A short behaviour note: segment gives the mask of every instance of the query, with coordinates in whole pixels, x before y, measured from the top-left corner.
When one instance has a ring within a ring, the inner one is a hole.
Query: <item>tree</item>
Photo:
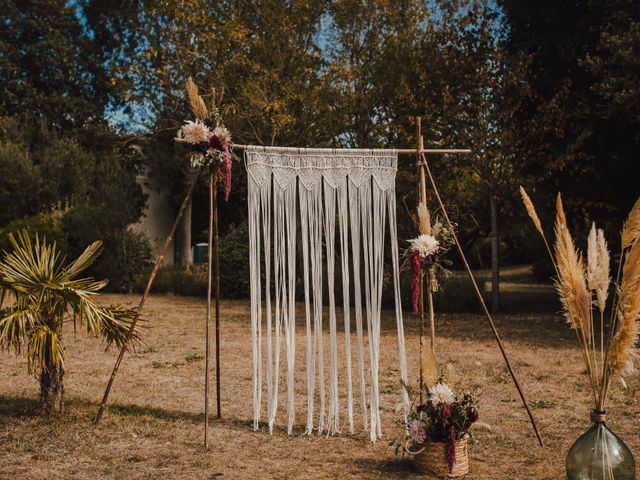
[[[173,136],[184,120],[191,118],[187,102],[181,98],[186,79],[191,75],[207,96],[213,86],[224,95],[219,106],[236,143],[331,146],[337,136],[332,117],[334,108],[330,91],[319,75],[325,63],[316,41],[326,3],[314,1],[292,2],[281,0],[223,2],[197,1],[133,2],[122,13],[119,0],[82,2],[90,30],[110,48],[108,70],[120,93],[114,108],[122,109],[130,123],[124,127],[146,131],[148,135],[140,141],[152,174],[164,188],[170,188],[176,205],[180,204],[192,175],[188,167],[186,150],[174,144]],[[188,208],[177,236],[186,253],[190,248],[190,236],[206,229],[207,218],[198,214],[198,206],[204,198],[205,188],[198,188],[194,195],[193,219]],[[244,220],[245,183],[242,175],[236,175],[229,203],[221,205],[222,231],[226,231],[227,223]]]
[[[0,7],[4,15],[0,26],[0,83],[2,87],[0,98],[0,116],[31,116],[33,120],[44,119],[57,131],[67,131],[98,123],[105,124],[103,115],[109,96],[109,85],[104,75],[103,62],[90,38],[86,35],[71,3],[64,0],[27,0],[23,1],[1,0]]]
[[[572,192],[567,197],[571,209],[578,214],[577,228],[585,232],[593,219],[613,233],[634,201],[637,190],[634,180],[640,173],[640,165],[635,156],[640,142],[637,111],[634,107],[638,92],[637,58],[640,47],[638,40],[638,24],[640,20],[640,7],[637,2],[622,0],[595,0],[584,2],[562,2],[546,1],[533,3],[501,0],[509,28],[507,43],[511,51],[523,53],[532,59],[528,79],[532,89],[531,99],[519,108],[515,120],[521,134],[517,145],[521,158],[526,158],[526,174],[537,186],[540,194],[551,197],[559,190]]]
[[[61,255],[56,246],[38,238],[33,243],[27,232],[23,231],[15,237],[9,236],[14,251],[6,252],[0,266],[0,288],[14,297],[15,301],[11,305],[0,309],[0,348],[6,350],[13,349],[18,355],[26,348],[29,371],[38,374],[40,379],[40,393],[43,412],[49,412],[63,409],[64,394],[65,352],[63,341],[63,326],[68,323],[86,327],[87,334],[101,337],[106,341],[107,349],[112,343],[119,347],[124,343],[135,311],[117,306],[103,307],[96,302],[96,297],[106,284],[107,280],[97,281],[91,278],[79,277],[101,254],[101,242],[94,242],[72,263],[65,265],[65,257]],[[133,341],[138,340],[140,331],[133,332]]]

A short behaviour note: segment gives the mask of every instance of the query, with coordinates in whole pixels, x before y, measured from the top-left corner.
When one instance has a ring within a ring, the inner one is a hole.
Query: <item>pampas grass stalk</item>
[[[542,225],[531,200],[522,186],[520,192],[526,209],[536,229],[540,233],[551,256],[557,275],[556,286],[563,308],[564,314],[570,326],[576,333],[594,395],[595,407],[599,410],[605,409],[612,380],[617,376],[622,376],[634,371],[635,363],[639,356],[636,346],[640,331],[640,199],[636,202],[625,223],[621,235],[621,257],[613,297],[613,310],[606,343],[604,315],[609,294],[610,272],[610,254],[603,231],[593,224],[588,237],[587,266],[581,254],[577,249],[568,228],[566,215],[560,193],[556,201],[556,218],[554,229],[556,240],[553,253],[549,247]],[[594,326],[596,311],[600,317],[600,347],[598,353]]]
[[[424,203],[420,202],[418,205],[417,210],[419,222],[419,230],[421,234],[426,235],[431,235],[432,233],[430,214],[428,209]]]
[[[188,96],[190,106],[193,112],[197,119],[202,121],[206,119],[209,115],[205,102],[199,94],[199,90],[197,86],[191,77],[188,77],[186,84],[186,89]]]
[[[537,230],[540,234],[543,240],[550,258],[554,267],[557,277],[558,275],[558,271],[555,259],[541,224],[541,222],[533,203],[530,198],[525,189],[520,185],[520,193],[528,214]]]
[[[640,236],[640,197],[634,205],[628,216],[628,217],[623,226],[621,237],[623,250],[629,248]]]

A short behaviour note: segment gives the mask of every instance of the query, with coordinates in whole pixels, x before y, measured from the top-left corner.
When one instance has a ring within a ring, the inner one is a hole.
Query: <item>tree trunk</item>
[[[492,195],[490,197],[490,211],[491,231],[490,235],[491,241],[491,255],[492,277],[491,304],[492,313],[497,313],[500,309],[500,297],[499,284],[500,278],[499,255],[498,217],[496,196]]]
[[[179,249],[177,261],[177,267],[181,269],[188,269],[193,263],[191,248],[192,220],[192,199],[189,198],[183,214],[179,229]]]
[[[41,407],[42,413],[47,414],[54,412],[62,412],[64,405],[64,387],[63,383],[64,371],[64,366],[54,366],[51,358],[48,354],[45,359],[45,367],[40,374],[40,389]],[[61,332],[57,331],[57,336],[61,344]],[[56,329],[55,325],[53,328]]]

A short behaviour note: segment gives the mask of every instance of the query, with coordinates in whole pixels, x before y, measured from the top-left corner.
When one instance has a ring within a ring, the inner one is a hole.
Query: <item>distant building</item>
[[[160,253],[166,238],[170,232],[171,227],[175,218],[175,212],[170,200],[170,193],[165,189],[161,189],[156,180],[148,174],[148,170],[143,174],[138,176],[137,180],[143,189],[144,193],[148,195],[146,207],[138,223],[131,225],[132,231],[145,233],[151,242],[153,249],[153,253],[157,257]],[[175,255],[175,236],[165,257],[164,262],[165,267],[174,265]]]

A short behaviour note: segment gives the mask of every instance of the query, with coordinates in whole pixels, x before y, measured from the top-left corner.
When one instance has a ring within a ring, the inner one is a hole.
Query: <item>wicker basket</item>
[[[418,471],[422,473],[428,473],[436,476],[453,478],[462,476],[468,473],[469,469],[468,456],[468,438],[463,438],[455,442],[455,462],[450,470],[447,458],[447,442],[427,442],[422,448],[417,451],[412,451],[407,448],[406,451],[414,457],[414,462]]]

